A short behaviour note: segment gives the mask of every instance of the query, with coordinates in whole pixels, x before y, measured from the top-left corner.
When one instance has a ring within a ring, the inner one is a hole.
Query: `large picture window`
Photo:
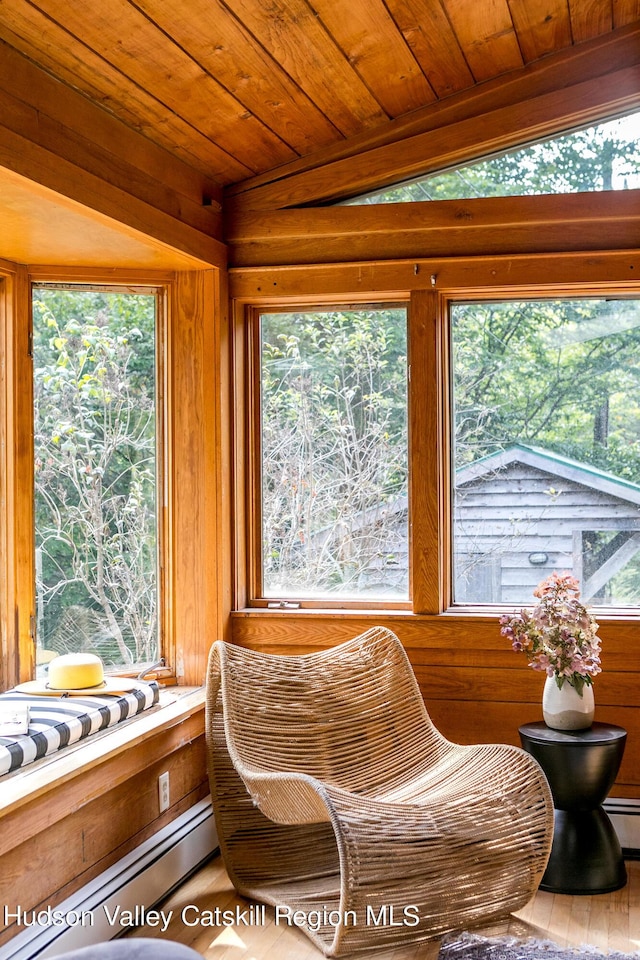
[[[528,603],[534,586],[552,570],[569,570],[581,579],[583,598],[590,603],[620,607],[640,605],[640,366],[640,301],[636,299],[584,298],[452,303],[450,309],[453,375],[453,601],[465,603]]]
[[[259,317],[260,397],[262,592],[264,598],[408,600],[407,312],[404,304],[265,314]]]
[[[82,289],[65,289],[44,285],[33,289],[34,449],[36,613],[37,661],[42,664],[53,654],[84,650],[100,655],[107,666],[123,667],[157,659],[158,652],[158,529],[157,520],[156,297],[153,293]]]

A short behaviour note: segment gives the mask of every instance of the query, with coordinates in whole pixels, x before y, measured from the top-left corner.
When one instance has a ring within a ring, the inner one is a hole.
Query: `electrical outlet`
[[[169,772],[167,771],[159,775],[158,782],[159,808],[159,812],[162,812],[168,809],[170,805],[170,785]]]

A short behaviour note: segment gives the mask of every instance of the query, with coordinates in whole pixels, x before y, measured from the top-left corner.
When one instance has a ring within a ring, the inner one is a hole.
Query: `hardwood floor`
[[[266,907],[266,922],[252,926],[240,925],[219,926],[187,925],[197,917],[206,918],[204,911],[247,909],[251,904],[235,894],[221,860],[218,856],[210,861],[159,906],[166,913],[172,910],[172,918],[165,932],[161,933],[159,927],[147,926],[137,928],[133,935],[172,939],[191,946],[208,960],[321,960],[322,955],[298,929],[274,922],[273,911]],[[640,861],[628,861],[627,866],[629,880],[625,887],[611,894],[594,896],[568,896],[539,892],[525,908],[509,920],[477,931],[487,935],[507,934],[549,939],[562,945],[589,945],[602,951],[640,952]],[[372,960],[436,960],[439,945],[436,941],[414,944],[403,948],[368,952]]]

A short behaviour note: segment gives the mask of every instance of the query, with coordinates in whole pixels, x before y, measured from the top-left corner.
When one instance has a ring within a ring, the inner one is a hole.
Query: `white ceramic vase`
[[[584,684],[581,696],[566,679],[561,688],[557,685],[555,677],[547,677],[544,688],[542,704],[544,721],[548,727],[559,730],[577,730],[589,728],[592,724],[595,710],[593,686]]]

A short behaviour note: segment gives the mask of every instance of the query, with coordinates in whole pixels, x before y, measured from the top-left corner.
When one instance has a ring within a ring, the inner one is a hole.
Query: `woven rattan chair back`
[[[383,628],[375,628],[360,637],[332,649],[305,656],[277,657],[227,645],[220,650],[224,705],[228,735],[241,762],[248,767],[277,771],[287,770],[300,772],[358,793],[375,793],[382,784],[386,786],[435,761],[444,742],[429,718],[405,652],[393,634]]]
[[[494,745],[466,748],[447,742],[430,721],[405,651],[393,632],[375,627],[359,637],[331,649],[295,657],[266,654],[219,642],[212,647],[207,680],[207,739],[210,782],[221,849],[231,880],[242,895],[274,905],[276,922],[295,922],[327,956],[432,937],[507,914],[528,902],[539,881],[549,853],[554,815],[547,783],[536,762],[517,747]]]

